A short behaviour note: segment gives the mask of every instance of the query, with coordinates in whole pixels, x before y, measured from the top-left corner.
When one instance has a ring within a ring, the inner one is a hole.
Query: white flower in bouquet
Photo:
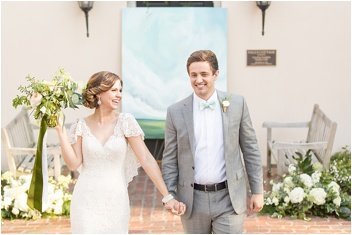
[[[77,81],[77,91],[82,94],[84,89],[86,89],[87,83],[82,81]]]
[[[277,183],[275,184],[274,182],[272,189],[273,192],[277,192],[281,189],[282,185],[282,183]]]
[[[63,200],[66,201],[71,201],[72,197],[72,194],[66,193],[65,193],[63,197]]]
[[[269,196],[267,199],[266,197],[266,201],[265,204],[269,205],[273,204],[271,199]]]
[[[20,186],[20,182],[12,178],[11,180],[10,178],[10,184],[11,188],[15,188],[19,186]]]
[[[299,176],[301,181],[306,187],[311,188],[313,185],[312,178],[307,174],[302,174]]]
[[[1,205],[3,206],[0,208],[7,210],[8,210],[9,206],[12,205],[13,198],[10,197],[6,195],[4,195]]]
[[[288,168],[288,172],[291,174],[292,174],[296,171],[296,167],[292,164],[290,164]]]
[[[320,182],[321,172],[317,171],[313,173],[311,177],[313,182],[313,184],[315,184],[319,182],[319,180]]]
[[[49,196],[54,194],[55,190],[55,186],[51,183],[49,183],[48,186],[47,191]]]
[[[58,200],[62,198],[63,198],[63,191],[61,189],[57,189],[59,190],[56,190],[53,196],[54,200]]]
[[[292,177],[291,176],[287,176],[284,180],[284,184],[289,187],[293,187],[294,185],[293,180],[292,182]]]
[[[279,202],[278,198],[274,197],[272,200],[272,203],[277,206],[279,203]]]
[[[293,203],[299,203],[303,201],[305,195],[304,190],[300,187],[295,187],[289,194],[290,201]]]
[[[6,180],[7,182],[11,182],[9,181],[13,178],[13,174],[9,171],[6,172],[1,175],[1,180]]]
[[[62,214],[62,209],[63,201],[61,200],[60,202],[62,203],[58,203],[54,206],[53,210],[54,208],[54,214],[58,215]]]
[[[4,201],[10,201],[10,203],[15,199],[16,189],[14,188],[9,187],[11,186],[6,186],[3,188],[4,192]]]
[[[32,177],[32,175],[28,174],[30,175],[23,175],[19,176],[19,180],[23,181],[25,183],[30,182]]]
[[[333,200],[333,203],[338,207],[340,207],[341,202],[341,198],[342,197],[338,196]]]
[[[64,188],[68,188],[69,186],[70,181],[71,183],[71,177],[70,175],[66,176],[60,175],[58,178],[57,182],[60,186]]]
[[[19,209],[19,210],[24,212],[28,212],[29,209],[27,204],[27,200],[28,196],[25,192],[22,192],[18,194],[15,199],[14,206]]]
[[[18,215],[20,211],[19,210],[18,208],[14,207],[13,208],[11,212],[15,215]]]
[[[284,186],[283,191],[288,194],[291,192],[290,188],[286,187],[285,188]]]
[[[290,202],[290,198],[287,196],[285,196],[284,201],[285,203],[289,203]]]
[[[319,171],[319,172],[323,171],[324,168],[322,164],[318,162],[315,162],[312,166],[314,171]]]
[[[327,195],[324,189],[322,188],[314,188],[310,190],[309,195],[311,196],[312,200],[313,203],[317,205],[322,205],[326,202],[325,201]]]
[[[336,183],[337,182],[331,181],[328,186],[328,190],[329,189],[331,188],[333,192],[335,192],[338,196],[340,191],[340,186]]]
[[[33,106],[33,108],[38,106],[40,104],[43,97],[40,93],[36,92],[34,92],[30,98],[30,104],[32,108]]]

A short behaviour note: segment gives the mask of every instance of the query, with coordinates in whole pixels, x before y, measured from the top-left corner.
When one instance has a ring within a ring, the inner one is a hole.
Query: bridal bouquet
[[[33,174],[28,194],[28,205],[32,208],[42,211],[43,202],[42,200],[46,193],[43,194],[43,190],[47,190],[47,166],[43,166],[46,162],[46,147],[45,134],[48,127],[56,127],[60,116],[63,116],[62,109],[69,108],[78,108],[78,105],[82,104],[82,92],[83,88],[82,84],[76,82],[71,79],[70,75],[66,73],[62,68],[54,76],[53,81],[38,80],[28,75],[26,79],[30,84],[26,86],[19,86],[18,90],[23,94],[20,96],[16,96],[13,100],[13,105],[15,108],[20,105],[25,105],[32,111],[34,118],[40,122],[40,127],[37,145],[36,157],[33,169]]]
[[[82,84],[76,82],[71,79],[70,75],[66,73],[63,69],[60,69],[54,76],[53,80],[51,82],[43,80],[38,80],[30,76],[25,77],[30,84],[26,86],[21,86],[17,89],[22,93],[21,97],[17,95],[13,100],[13,105],[15,108],[20,105],[25,105],[34,110],[34,118],[38,120],[44,120],[48,127],[55,127],[62,110],[68,107],[73,108],[79,108],[76,106],[82,104]]]

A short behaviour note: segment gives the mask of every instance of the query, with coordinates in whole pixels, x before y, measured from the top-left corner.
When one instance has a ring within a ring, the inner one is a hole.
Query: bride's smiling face
[[[102,92],[99,96],[100,97],[101,105],[99,106],[107,107],[107,108],[109,107],[113,109],[117,109],[121,100],[122,96],[122,90],[121,81],[119,80],[117,80],[113,86],[107,91],[106,92]]]

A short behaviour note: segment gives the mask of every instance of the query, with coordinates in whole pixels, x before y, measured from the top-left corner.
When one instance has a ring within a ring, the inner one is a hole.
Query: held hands
[[[249,207],[249,211],[252,212],[259,212],[263,207],[264,203],[264,199],[263,194],[253,194],[250,199],[248,207]]]
[[[180,202],[175,199],[173,199],[164,204],[164,207],[169,210],[174,214],[179,216],[184,214],[186,210],[186,205],[184,203]]]

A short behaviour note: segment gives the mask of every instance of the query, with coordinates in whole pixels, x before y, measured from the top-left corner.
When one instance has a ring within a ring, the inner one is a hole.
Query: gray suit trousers
[[[221,234],[231,234],[242,233],[243,229],[243,224],[246,213],[244,213],[237,215],[234,210],[231,201],[228,190],[227,188],[216,192],[206,192],[202,191],[194,190],[194,200],[192,212],[191,216],[187,219],[182,216],[181,218],[185,233],[192,234],[208,234],[212,233]]]

